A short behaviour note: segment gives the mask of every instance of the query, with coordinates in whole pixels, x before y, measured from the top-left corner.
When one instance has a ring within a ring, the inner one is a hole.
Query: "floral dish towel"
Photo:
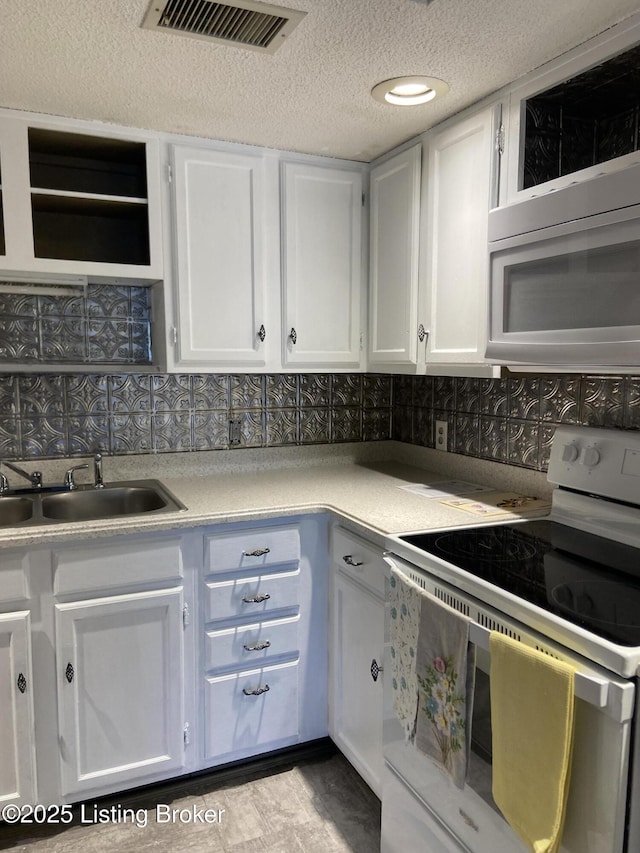
[[[394,711],[403,728],[406,740],[413,743],[415,737],[418,708],[418,684],[416,674],[416,658],[421,605],[423,591],[403,574],[394,568],[391,572],[390,583],[391,672],[393,691],[393,705]]]

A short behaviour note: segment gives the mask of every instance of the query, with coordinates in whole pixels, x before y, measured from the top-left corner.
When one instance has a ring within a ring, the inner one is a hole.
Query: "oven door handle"
[[[610,683],[607,679],[575,671],[574,692],[575,696],[598,708],[606,708],[608,704]],[[469,628],[469,640],[477,646],[489,652],[489,640],[491,631],[478,623],[471,622]]]

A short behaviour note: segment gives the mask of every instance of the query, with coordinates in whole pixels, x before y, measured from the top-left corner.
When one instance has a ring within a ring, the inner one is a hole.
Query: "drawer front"
[[[81,593],[97,590],[120,588],[150,582],[180,580],[183,576],[182,538],[176,536],[171,538],[120,539],[107,545],[101,544],[88,546],[85,542],[80,546],[57,548],[53,551],[54,594]]]
[[[205,640],[205,660],[207,671],[232,666],[245,669],[249,666],[260,664],[265,660],[277,656],[298,654],[298,630],[300,615],[283,619],[278,619],[207,632]]]
[[[216,677],[207,678],[205,684],[205,757],[210,758],[234,752],[260,751],[269,744],[284,740],[295,740],[298,736],[298,662]],[[246,691],[257,691],[247,695]]]
[[[284,608],[291,608],[297,606],[300,569],[294,571],[268,575],[262,575],[246,578],[237,578],[218,581],[210,581],[206,583],[205,619],[210,621],[242,617],[252,621],[263,614]]]
[[[231,534],[216,534],[205,537],[205,570],[209,572],[223,572],[256,569],[260,571],[265,567],[284,563],[300,561],[300,539],[297,524],[270,528],[239,530]]]
[[[28,554],[24,552],[10,552],[0,554],[0,604],[23,601],[29,598],[29,590],[28,575],[30,562]]]
[[[332,531],[332,538],[331,551],[333,563],[339,567],[341,572],[367,587],[373,592],[383,598],[385,597],[385,581],[387,569],[380,550],[343,528],[334,527]]]

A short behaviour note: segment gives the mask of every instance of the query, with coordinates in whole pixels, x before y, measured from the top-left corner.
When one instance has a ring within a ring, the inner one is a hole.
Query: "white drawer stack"
[[[233,533],[212,534],[205,537],[204,642],[204,713],[205,759],[229,760],[294,742],[298,739],[298,667],[300,655],[300,612],[299,599],[300,577],[300,538],[298,526],[294,524],[274,527],[236,529]]]

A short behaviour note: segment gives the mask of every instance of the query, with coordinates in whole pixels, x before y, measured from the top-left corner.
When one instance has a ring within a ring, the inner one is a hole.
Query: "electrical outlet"
[[[240,418],[229,418],[229,442],[230,446],[236,446],[241,444],[242,430],[241,432],[242,424]]]
[[[435,426],[435,448],[446,452],[448,449],[448,422],[446,421],[437,420]]]

